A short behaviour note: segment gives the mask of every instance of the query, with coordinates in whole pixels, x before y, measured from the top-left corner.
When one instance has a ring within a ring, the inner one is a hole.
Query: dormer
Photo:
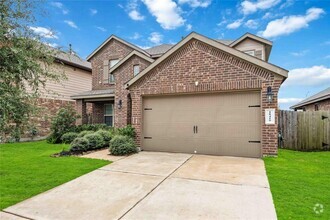
[[[246,33],[246,34],[231,43],[230,44],[229,46],[241,51],[252,56],[254,56],[258,58],[267,62],[269,58],[272,47],[272,42],[263,38],[257,36],[249,33]]]

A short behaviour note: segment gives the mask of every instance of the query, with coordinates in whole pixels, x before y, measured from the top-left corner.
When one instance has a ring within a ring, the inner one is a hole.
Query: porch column
[[[82,117],[76,120],[76,125],[86,124],[88,123],[88,119],[86,107],[86,102],[83,101],[85,100],[79,99],[81,100],[76,100],[76,107],[77,113]]]

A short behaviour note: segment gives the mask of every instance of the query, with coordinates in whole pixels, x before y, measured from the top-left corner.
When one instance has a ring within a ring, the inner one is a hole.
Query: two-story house
[[[135,127],[137,133],[136,142],[144,150],[192,153],[254,157],[277,154],[277,96],[279,88],[288,75],[288,71],[268,62],[272,47],[272,42],[248,33],[233,41],[211,39],[197,33],[193,32],[176,44],[172,45],[165,44],[144,50],[118,37],[112,35],[90,54],[87,59],[92,64],[92,89],[72,96],[77,102],[77,110],[83,116],[77,123],[88,123],[86,108],[87,103],[93,103],[92,123],[105,123],[111,126],[120,127],[130,124]]]

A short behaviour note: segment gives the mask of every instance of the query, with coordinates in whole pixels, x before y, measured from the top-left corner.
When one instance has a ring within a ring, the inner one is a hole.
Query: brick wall
[[[51,121],[52,117],[56,116],[57,113],[60,108],[63,108],[69,106],[75,107],[75,101],[67,101],[63,100],[51,99],[39,98],[37,101],[37,105],[40,109],[40,110],[35,116],[31,117],[30,122],[32,122],[36,127],[38,131],[38,133],[37,137],[41,137],[49,135],[51,131],[50,132]],[[87,103],[86,110],[87,108],[86,114],[91,111],[91,105]],[[29,137],[29,134],[27,130],[26,133],[21,137],[25,138]]]
[[[140,71],[144,70],[149,64],[150,66],[150,62],[147,61],[135,55],[134,55],[118,68],[113,73],[115,77],[115,106],[114,104],[115,112],[115,127],[122,127],[126,126],[129,121],[130,123],[130,112],[131,112],[129,107],[130,103],[130,101],[128,97],[129,96],[129,92],[125,87],[125,83],[134,77],[133,70],[133,66],[136,65],[140,65]],[[118,104],[119,100],[122,100],[122,108],[120,109],[118,108]]]
[[[329,111],[330,111],[330,99],[328,99],[315,103],[304,106],[305,107],[305,111],[315,111],[315,104],[319,105],[318,106],[318,110]]]
[[[92,66],[92,88],[93,90],[104,89],[115,88],[114,84],[103,83],[103,70],[104,60],[118,59],[122,59],[123,58],[130,53],[133,49],[122,43],[114,39],[112,39],[112,40],[93,56],[90,61]]]
[[[263,69],[210,46],[197,40],[192,40],[169,57],[137,82],[130,87],[132,102],[132,123],[136,130],[137,134],[136,142],[141,145],[142,103],[142,95],[170,94],[176,94],[221,91],[250,90],[261,90],[262,106],[262,155],[277,155],[277,96],[278,90],[282,81],[282,77],[276,76],[267,70]],[[264,125],[264,109],[271,108],[276,109],[276,121],[275,125]],[[268,103],[266,97],[267,87],[271,85],[274,95],[274,99],[272,103]],[[199,81],[199,86],[195,86],[195,81]]]

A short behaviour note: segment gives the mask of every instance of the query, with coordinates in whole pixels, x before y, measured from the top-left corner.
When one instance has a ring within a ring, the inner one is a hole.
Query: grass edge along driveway
[[[69,181],[110,163],[110,161],[73,157],[59,157],[57,158],[49,156],[69,147],[68,145],[60,144],[49,144],[44,141],[39,141],[37,142],[14,143],[8,144],[0,144],[0,210],[10,206]]]
[[[330,189],[329,185],[330,175],[330,152],[302,152],[279,149],[278,157],[270,157],[264,158],[267,173],[278,219],[330,219]],[[322,205],[323,207],[321,212]]]

